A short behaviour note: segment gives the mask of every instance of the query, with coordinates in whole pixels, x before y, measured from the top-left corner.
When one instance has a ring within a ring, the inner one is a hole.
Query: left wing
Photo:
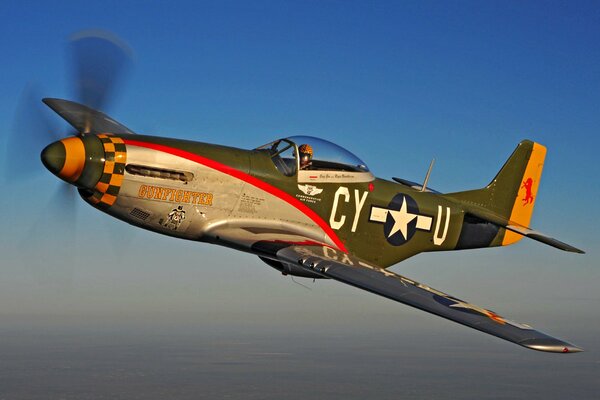
[[[368,264],[350,255],[336,253],[333,249],[319,246],[289,246],[276,251],[271,257],[283,263],[298,265],[306,270],[371,292],[448,319],[534,350],[561,353],[579,352],[583,349],[535,330],[530,326],[508,320],[489,310],[474,305],[379,267]]]

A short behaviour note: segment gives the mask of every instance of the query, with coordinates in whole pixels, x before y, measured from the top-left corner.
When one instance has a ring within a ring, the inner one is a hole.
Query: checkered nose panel
[[[100,134],[96,136],[101,140],[104,149],[105,157],[104,169],[101,178],[95,187],[92,196],[88,199],[97,207],[103,209],[107,209],[115,203],[117,196],[122,184],[126,163],[126,147],[122,139],[108,134]]]

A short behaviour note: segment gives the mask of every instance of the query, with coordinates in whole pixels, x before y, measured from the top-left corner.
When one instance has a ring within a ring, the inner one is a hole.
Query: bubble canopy
[[[310,169],[313,170],[322,170],[356,172],[369,172],[368,168],[364,162],[352,153],[338,145],[320,138],[309,136],[291,136],[259,147],[258,149],[269,149],[274,155],[282,153],[287,153],[287,157],[283,154],[281,156],[288,159],[297,156],[297,149],[303,145],[309,145],[312,149],[313,154]]]

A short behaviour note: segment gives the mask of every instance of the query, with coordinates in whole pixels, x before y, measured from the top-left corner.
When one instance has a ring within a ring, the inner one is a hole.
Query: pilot
[[[310,169],[311,165],[312,165],[313,151],[312,147],[308,144],[303,144],[297,149],[299,150],[300,162],[300,168],[301,170],[305,170]]]

